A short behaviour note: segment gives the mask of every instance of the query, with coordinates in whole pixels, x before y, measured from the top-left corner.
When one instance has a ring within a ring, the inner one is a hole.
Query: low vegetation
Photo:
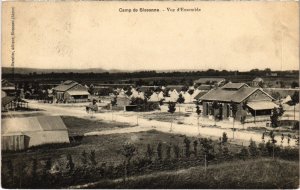
[[[90,188],[164,188],[232,188],[259,187],[266,188],[294,188],[298,181],[298,170],[293,170],[298,165],[298,149],[290,147],[285,148],[276,145],[274,140],[258,144],[251,140],[249,147],[228,144],[226,132],[218,140],[214,141],[208,138],[187,137],[183,135],[172,135],[152,130],[146,132],[84,137],[77,147],[67,147],[50,150],[33,150],[28,152],[4,154],[2,161],[2,185],[6,188],[59,188],[96,182],[100,182],[95,186],[90,186]],[[173,172],[178,170],[185,171],[186,174]],[[258,175],[262,178],[252,178]],[[231,167],[234,163],[238,167]],[[189,168],[196,167],[196,169]]]

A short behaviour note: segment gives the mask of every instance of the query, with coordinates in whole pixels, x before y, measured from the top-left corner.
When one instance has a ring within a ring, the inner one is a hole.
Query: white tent
[[[178,92],[177,92],[175,88],[170,94],[170,101],[173,102],[177,102],[177,100],[179,96]]]
[[[193,103],[193,98],[191,94],[187,92],[183,92],[181,93],[184,99],[185,99],[185,103]]]
[[[150,97],[148,101],[149,102],[159,102],[160,100],[160,99],[157,93],[154,92]]]
[[[164,93],[161,91],[158,95],[159,101],[163,99],[164,99]]]
[[[287,97],[282,100],[282,104],[285,104],[291,101],[292,100],[290,95],[287,96]]]
[[[2,120],[1,134],[2,136],[2,150],[20,150],[25,149],[30,147],[44,144],[63,143],[69,143],[68,131],[62,119],[58,116],[40,116],[38,117],[12,118]]]

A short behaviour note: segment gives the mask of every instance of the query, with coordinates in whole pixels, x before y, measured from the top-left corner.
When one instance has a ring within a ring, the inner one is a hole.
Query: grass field
[[[166,112],[163,112],[159,113],[155,113],[143,114],[143,118],[151,120],[161,121],[166,122],[172,122],[170,121],[176,122],[183,121],[184,119],[184,117],[188,117],[192,114],[190,113],[178,112],[173,113],[173,114]]]
[[[83,135],[83,134],[88,132],[99,131],[103,130],[121,128],[127,127],[131,127],[133,126],[125,123],[117,122],[107,122],[99,120],[87,119],[69,116],[62,116],[62,118],[65,124],[68,129],[69,133],[69,135]]]
[[[72,155],[75,166],[81,166],[81,155],[84,150],[88,153],[92,150],[95,150],[96,156],[96,160],[99,166],[102,163],[112,164],[114,165],[122,163],[124,160],[124,158],[120,152],[122,148],[123,142],[131,142],[136,146],[138,155],[143,157],[146,153],[147,145],[150,144],[153,148],[155,152],[159,141],[163,144],[163,149],[165,149],[165,146],[170,143],[179,145],[181,152],[183,152],[184,148],[184,143],[183,143],[185,136],[183,135],[176,135],[165,133],[159,132],[155,130],[151,130],[149,131],[136,133],[114,134],[109,135],[93,136],[84,136],[82,140],[78,144],[74,144],[51,147],[46,146],[24,152],[12,153],[4,153],[2,156],[2,164],[10,160],[17,162],[21,160],[30,164],[33,158],[37,158],[40,162],[41,167],[45,163],[47,159],[51,158],[52,162],[60,165],[63,171],[66,167],[66,158],[68,154]],[[229,144],[228,146],[232,152],[236,152],[240,149],[240,145]],[[165,157],[165,150],[162,151],[163,157]],[[188,138],[192,141],[198,138]],[[27,166],[30,171],[31,164]],[[4,167],[5,170],[5,164]]]
[[[154,174],[130,178],[125,184],[122,180],[106,180],[89,186],[89,188],[127,188],[131,189],[136,188],[147,188],[151,189],[160,188],[183,188],[181,189],[190,188],[220,188],[224,189],[229,188],[249,189],[253,188],[258,189],[268,189],[266,188],[278,189],[289,188],[294,189],[299,188],[299,163],[294,161],[288,161],[265,159],[254,159],[256,160],[237,161],[224,163],[217,165],[212,165],[207,168],[206,173],[204,167],[200,166],[184,170],[168,172],[159,172]]]

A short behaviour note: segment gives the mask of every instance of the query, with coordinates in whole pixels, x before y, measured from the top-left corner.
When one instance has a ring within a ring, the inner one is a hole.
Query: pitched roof
[[[210,85],[200,85],[200,86],[196,88],[199,90],[208,90],[212,89],[212,86]]]
[[[241,102],[252,94],[258,90],[259,90],[267,95],[272,98],[272,97],[260,89],[258,88],[244,87],[237,90],[226,90],[222,88],[214,89],[211,90],[201,97],[200,100],[214,101],[218,101],[229,102],[231,101],[239,103]]]
[[[32,117],[18,118],[14,118],[2,119],[1,124],[1,133],[3,134],[7,134],[25,132],[29,132],[48,131],[67,130],[66,126],[65,125],[60,116],[41,116],[37,117]]]
[[[15,88],[15,84],[8,81],[4,79],[1,80],[2,85],[1,83],[2,88],[5,87],[11,87]]]
[[[78,83],[74,81],[68,80],[59,85],[53,88],[53,90],[58,91],[66,91],[75,86],[79,84],[80,83]]]
[[[239,89],[245,86],[246,87],[250,87],[245,83],[231,83],[231,82],[226,84],[221,88],[226,89]]]
[[[202,84],[210,82],[208,83],[215,83],[213,82],[218,83],[226,80],[224,79],[226,78],[201,78],[199,79],[194,81],[194,83],[202,83]]]
[[[3,96],[1,100],[2,106],[5,106],[11,102],[15,100],[15,97],[7,96],[4,97]]]
[[[259,101],[255,102],[251,102],[247,103],[247,106],[253,109],[254,110],[264,110],[269,109],[278,108],[279,106],[272,102],[268,101]]]
[[[200,98],[208,92],[206,91],[201,91],[196,95],[195,95],[194,99],[196,99],[196,100]]]
[[[150,97],[148,101],[149,102],[159,102],[160,100],[160,99],[157,93],[154,92]]]

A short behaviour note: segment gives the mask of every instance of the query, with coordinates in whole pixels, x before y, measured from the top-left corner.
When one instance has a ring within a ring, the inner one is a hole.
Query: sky
[[[270,68],[274,70],[299,70],[299,17],[298,2],[181,2],[71,2],[3,2],[2,53],[2,66],[12,66],[11,34],[12,28],[11,7],[14,7],[14,34],[15,40],[14,67],[72,69],[97,68],[127,70],[176,70],[185,69],[198,70],[215,69],[238,70],[243,71],[255,68],[261,69]],[[129,13],[119,11],[120,8],[126,9],[141,8],[160,8],[160,13],[146,12]],[[201,11],[197,12],[167,12],[168,7],[176,9],[180,7],[189,8],[199,7]]]

